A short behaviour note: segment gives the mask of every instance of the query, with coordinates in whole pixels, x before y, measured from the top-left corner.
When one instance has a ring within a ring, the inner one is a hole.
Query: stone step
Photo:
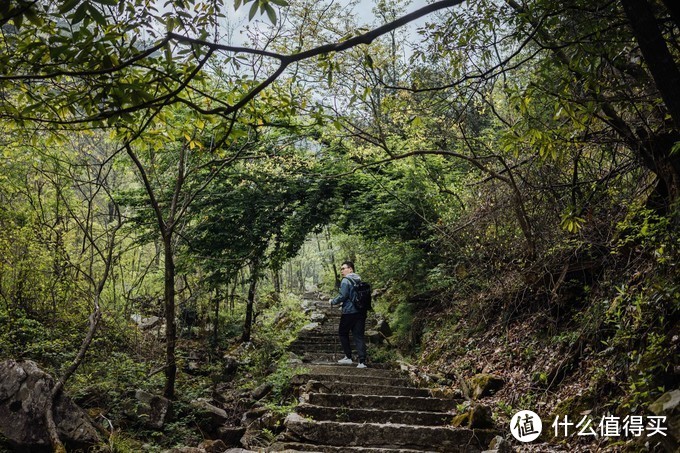
[[[323,324],[311,329],[306,329],[301,331],[299,335],[300,338],[303,338],[311,336],[333,336],[338,337],[338,325],[323,325]]]
[[[297,345],[301,345],[305,346],[309,345],[326,344],[339,344],[339,338],[337,333],[331,335],[308,335],[300,337],[292,342],[291,342],[290,346]],[[354,340],[350,335],[350,341]]]
[[[393,411],[371,409],[351,408],[338,408],[318,406],[307,404],[301,404],[296,407],[295,411],[299,414],[305,417],[309,417],[317,421],[332,421],[358,423],[387,423],[429,426],[448,425],[453,417],[451,414],[439,412],[405,411],[401,410]]]
[[[389,386],[404,386],[408,384],[407,378],[391,377],[374,376],[367,378],[366,376],[352,375],[323,374],[315,373],[303,373],[293,376],[290,383],[295,386],[305,385],[308,381],[312,380],[324,382],[342,382],[350,384],[360,384],[367,383]]]
[[[297,345],[289,347],[290,350],[294,349],[301,352],[306,353],[323,352],[327,352],[328,349],[335,348],[333,352],[338,351],[342,351],[341,346],[338,341],[335,344],[331,343],[320,343],[317,345]],[[352,349],[355,350],[353,343],[349,343],[352,345]]]
[[[339,339],[337,331],[331,334],[321,334],[309,331],[305,332],[300,333],[296,342],[306,343],[317,342],[339,342]],[[350,341],[352,338],[350,335]]]
[[[302,360],[306,362],[314,362],[319,364],[330,365],[334,364],[345,356],[341,349],[338,349],[337,352],[308,352],[303,354]],[[352,348],[353,353],[354,367],[358,364],[357,360],[356,349]],[[370,348],[369,350],[368,359],[369,359],[367,363],[370,368]]]
[[[344,365],[332,364],[330,365],[313,365],[306,367],[309,371],[310,374],[327,374],[344,376],[345,375],[351,375],[377,377],[400,378],[404,378],[405,376],[400,370],[388,369],[376,366],[363,369],[357,369],[356,364],[352,365]]]
[[[331,365],[335,363],[339,360],[345,357],[345,354],[339,351],[335,352],[308,352],[303,354],[301,358],[303,362],[309,362],[317,364],[322,364]],[[359,363],[354,363],[355,367]],[[356,362],[356,355],[354,359]]]
[[[319,353],[326,354],[340,354],[342,350],[338,347],[330,346],[321,346],[314,349],[309,348],[295,347],[289,348],[289,351],[299,356],[303,356],[309,354]],[[343,358],[344,354],[341,354],[338,360]],[[310,357],[310,361],[312,361]]]
[[[305,392],[324,393],[331,393],[340,394],[345,393],[349,394],[370,395],[398,396],[421,397],[425,398],[434,396],[430,390],[412,387],[383,385],[363,382],[364,383],[349,383],[340,381],[332,382],[327,382],[310,380],[305,387]]]
[[[316,393],[306,393],[302,398],[304,402],[313,405],[328,407],[343,408],[363,408],[387,410],[422,411],[431,412],[444,412],[451,411],[463,401],[451,399],[397,396],[346,394]]]
[[[268,451],[303,452],[334,453],[422,453],[424,450],[397,449],[385,448],[373,448],[337,446],[309,444],[292,442],[277,442],[268,448]]]
[[[293,412],[286,417],[285,424],[288,437],[296,437],[299,442],[306,443],[314,443],[342,447],[361,446],[371,448],[381,448],[421,450],[436,452],[467,452],[485,450],[493,438],[499,432],[492,430],[423,426],[383,423],[346,423],[331,421],[315,421],[307,419]]]
[[[329,342],[314,344],[293,344],[289,346],[289,350],[297,353],[302,352],[331,352],[342,351],[340,342],[338,341],[334,342]],[[354,350],[354,344],[350,343],[350,344]]]

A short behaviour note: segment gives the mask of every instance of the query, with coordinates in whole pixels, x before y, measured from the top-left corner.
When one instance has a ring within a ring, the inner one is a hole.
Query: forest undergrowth
[[[668,220],[644,209],[622,218],[608,242],[597,247],[585,246],[584,235],[568,241],[569,245],[524,267],[511,264],[494,274],[486,273],[481,261],[455,283],[440,290],[410,297],[412,319],[400,333],[404,346],[415,338],[420,346],[414,352],[414,359],[424,372],[432,375],[437,384],[464,388],[474,375],[486,373],[501,377],[505,384],[495,394],[479,402],[491,406],[498,426],[509,426],[511,418],[518,410],[533,410],[543,419],[543,433],[531,451],[594,451],[647,451],[654,446],[632,437],[612,438],[555,434],[552,424],[557,416],[576,422],[587,416],[597,431],[597,422],[606,415],[620,417],[649,415],[649,405],[665,392],[677,388],[680,345],[680,253],[677,228],[669,225]]]

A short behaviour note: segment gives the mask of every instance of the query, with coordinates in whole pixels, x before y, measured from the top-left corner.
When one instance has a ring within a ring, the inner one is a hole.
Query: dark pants
[[[346,357],[352,358],[352,352],[349,337],[350,330],[357,350],[359,363],[364,363],[366,359],[366,347],[364,337],[364,333],[367,315],[364,313],[358,313],[354,314],[342,314],[341,317],[339,327],[339,338]]]

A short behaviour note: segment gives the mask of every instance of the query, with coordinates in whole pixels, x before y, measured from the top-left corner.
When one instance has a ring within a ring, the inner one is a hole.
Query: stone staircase
[[[293,377],[293,385],[299,387],[300,402],[295,411],[285,419],[285,431],[268,451],[361,452],[369,453],[386,452],[481,452],[499,432],[486,429],[452,428],[450,423],[459,400],[444,397],[431,390],[412,387],[407,375],[387,364],[371,363],[370,347],[368,353],[368,368],[359,369],[354,365],[337,365],[337,360],[343,357],[337,334],[340,312],[330,307],[327,301],[311,301],[313,325],[303,330],[290,349],[304,361],[306,371]]]

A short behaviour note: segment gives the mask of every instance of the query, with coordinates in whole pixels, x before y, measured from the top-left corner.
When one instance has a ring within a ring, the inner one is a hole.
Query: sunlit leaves
[[[578,233],[583,227],[585,223],[585,219],[577,215],[577,210],[571,206],[569,209],[562,214],[560,225],[563,230],[572,233]]]

